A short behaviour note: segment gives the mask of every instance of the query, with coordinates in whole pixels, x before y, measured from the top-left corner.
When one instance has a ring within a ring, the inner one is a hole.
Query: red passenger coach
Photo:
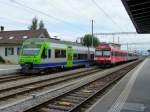
[[[114,64],[128,61],[128,54],[127,52],[122,50],[118,47],[108,44],[104,43],[106,44],[102,44],[97,47],[95,53],[95,57],[94,59],[98,65],[110,65]],[[113,44],[116,45],[118,44]]]

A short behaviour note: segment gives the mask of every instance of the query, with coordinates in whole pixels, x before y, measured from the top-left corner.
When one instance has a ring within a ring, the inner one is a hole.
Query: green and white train
[[[23,42],[22,48],[19,59],[19,62],[22,68],[22,72],[29,73],[36,73],[46,69],[55,68],[73,67],[74,66],[89,65],[94,59],[95,48],[90,48],[88,49],[87,47],[80,44],[71,42],[63,41],[55,39],[43,38],[31,38],[33,39],[28,39]]]

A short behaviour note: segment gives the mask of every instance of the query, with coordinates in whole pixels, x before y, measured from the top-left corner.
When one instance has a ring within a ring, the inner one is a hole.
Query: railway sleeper
[[[56,109],[53,111],[55,112],[55,110],[58,111],[56,110],[69,111],[71,108],[67,106],[61,106],[57,105],[49,104],[47,107],[51,109]]]
[[[75,105],[73,104],[75,103],[66,101],[59,100],[58,100],[54,101],[55,106],[56,105],[65,106],[71,107]]]
[[[90,90],[96,91],[95,92],[99,90],[100,87],[101,89],[101,86],[93,86],[95,87],[90,87]],[[93,93],[94,93],[94,92],[93,91]]]
[[[84,94],[79,94],[71,93],[70,96],[80,97],[84,98],[88,98],[88,94],[86,97]]]
[[[72,100],[77,100],[81,101],[85,99],[84,98],[72,96],[66,96],[65,98]]]
[[[75,92],[75,94],[79,94],[87,96],[94,93],[94,92],[87,93],[82,91],[78,91],[80,92]]]
[[[66,111],[52,109],[45,107],[42,108],[36,112],[64,112]]]
[[[62,101],[74,103],[78,103],[80,101],[75,99],[71,100],[73,99],[61,98],[60,101]]]

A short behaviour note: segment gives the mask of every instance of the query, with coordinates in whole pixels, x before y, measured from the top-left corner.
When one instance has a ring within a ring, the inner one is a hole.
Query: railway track
[[[72,69],[65,69],[61,70],[57,69],[52,69],[50,73],[49,72],[44,74],[37,74],[39,75],[35,74],[30,74],[30,75],[19,73],[14,74],[4,75],[0,76],[0,84],[3,83],[4,83],[7,82],[5,83],[12,81],[18,81],[18,80],[30,78],[35,77],[41,76],[48,75],[61,72],[63,71],[63,72],[67,71],[71,71]],[[74,70],[81,69],[85,69],[83,68],[73,68],[73,71]]]
[[[97,79],[80,87],[74,89],[66,93],[52,99],[47,102],[46,102],[31,109],[26,111],[27,112],[62,112],[80,112],[84,111],[91,105],[91,101],[102,95],[105,91],[125,75],[131,70],[135,67],[141,62],[139,61],[138,61],[126,67],[112,73],[99,79]]]
[[[27,83],[18,85],[14,86],[7,87],[3,89],[0,88],[0,106],[4,105],[8,103],[17,101],[18,100],[26,97],[30,95],[35,94],[39,92],[45,91],[51,88],[54,88],[54,86],[60,85],[71,81],[75,79],[76,79],[87,76],[88,75],[92,75],[94,73],[101,71],[101,69],[95,68],[93,68],[89,69],[91,68],[88,69],[79,71],[75,70],[75,72],[70,72],[72,73],[66,72],[69,74],[66,74],[58,76],[52,77],[52,74],[51,76],[52,78],[47,79],[46,77],[44,80],[40,79],[36,81],[34,81]],[[37,80],[37,77],[36,78]]]
[[[20,74],[16,74],[18,75],[14,75],[10,76],[11,75],[7,76],[1,76],[0,79],[0,83],[8,82],[11,81],[15,81],[27,78],[31,78],[33,76],[27,76]]]
[[[33,74],[27,75],[26,73],[26,75],[19,73],[15,74],[4,75],[0,76],[0,83],[10,82],[11,81],[15,81],[23,79],[35,77],[35,73],[33,76]],[[57,70],[51,70],[51,73],[43,74],[42,73],[42,77],[44,75],[56,73],[61,71]],[[40,74],[37,75],[40,76]],[[66,71],[65,69],[64,71]],[[76,69],[76,68],[75,67],[75,69]]]

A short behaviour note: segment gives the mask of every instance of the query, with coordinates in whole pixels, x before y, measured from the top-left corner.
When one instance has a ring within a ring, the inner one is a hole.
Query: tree
[[[31,30],[37,30],[38,28],[38,20],[35,16],[32,20],[32,22],[31,26],[27,27]]]
[[[92,37],[92,35],[88,34],[86,34],[83,38],[83,45],[86,45],[88,47],[92,46],[92,39],[93,37],[93,46],[96,47],[99,43],[100,45],[100,42],[98,38],[94,36]]]
[[[39,24],[39,29],[44,29],[44,24],[42,20],[41,20]]]
[[[98,38],[89,34],[86,34],[83,38],[83,43],[82,44],[87,46],[88,48],[88,58],[90,61],[90,54],[89,47],[92,46],[92,37],[93,39],[93,46],[96,47],[100,42]]]
[[[44,22],[42,20],[39,22],[38,23],[38,18],[36,17],[35,16],[32,20],[32,21],[31,25],[27,28],[30,30],[44,29]]]

